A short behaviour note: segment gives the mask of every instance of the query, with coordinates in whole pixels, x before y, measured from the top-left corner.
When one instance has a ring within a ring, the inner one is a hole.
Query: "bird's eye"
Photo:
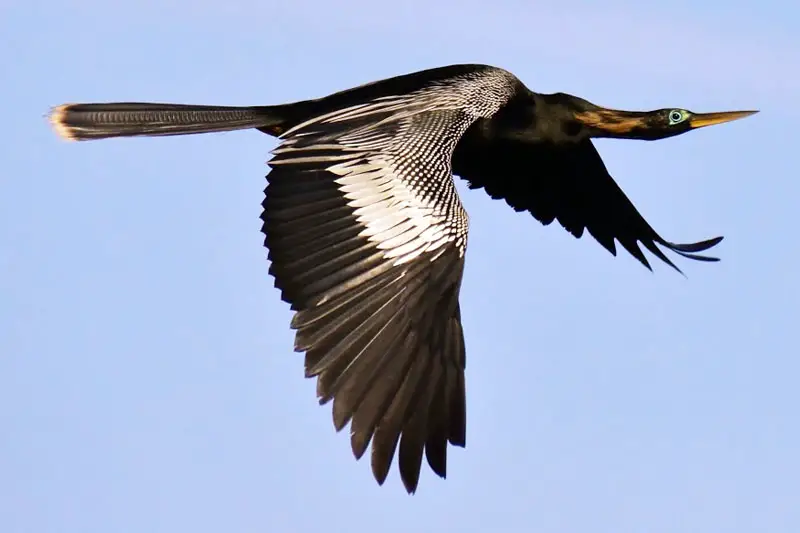
[[[669,113],[669,118],[670,126],[681,122],[686,119],[686,113],[680,110],[671,110]]]

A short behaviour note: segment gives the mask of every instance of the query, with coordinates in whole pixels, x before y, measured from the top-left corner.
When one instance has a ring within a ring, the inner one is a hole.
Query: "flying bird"
[[[448,445],[466,446],[465,353],[459,298],[470,222],[454,186],[454,174],[518,211],[526,211],[546,226],[556,220],[577,239],[587,232],[614,256],[617,242],[649,270],[651,266],[639,245],[680,272],[664,251],[695,260],[717,261],[700,253],[719,243],[722,237],[682,245],[667,241],[652,228],[611,177],[591,139],[600,138],[655,140],[749,116],[757,111],[696,113],[677,107],[646,112],[609,109],[565,93],[544,94],[531,91],[511,72],[489,65],[467,64],[435,68],[373,82],[320,98],[281,105],[243,107],[148,103],[73,103],[55,107],[49,117],[57,134],[71,140],[177,135],[255,129],[280,139],[270,161],[262,213],[264,241],[276,287],[294,312],[295,351],[305,352],[305,376],[316,377],[320,405],[332,401],[333,424],[338,432],[349,423],[352,453],[359,460],[371,444],[371,467],[376,483],[383,485],[396,454],[400,477],[409,494],[417,490],[424,455],[432,472],[446,478]]]

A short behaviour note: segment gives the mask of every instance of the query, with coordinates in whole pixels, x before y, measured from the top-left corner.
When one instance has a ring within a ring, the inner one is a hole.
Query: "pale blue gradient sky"
[[[31,2],[0,1],[0,71],[3,117],[0,154],[0,532],[9,533],[403,532],[456,531],[795,533],[800,530],[800,348],[800,248],[796,241],[799,189],[797,168],[800,79],[800,9],[795,2],[660,1],[558,2],[413,1],[397,4],[251,1]],[[657,263],[652,274],[627,255],[614,258],[587,236],[578,242],[556,224],[548,227],[458,183],[473,221],[462,298],[468,357],[468,449],[451,451],[447,482],[424,472],[417,496],[407,497],[394,468],[384,488],[375,486],[367,460],[353,461],[346,434],[333,432],[329,407],[317,407],[313,381],[302,379],[302,356],[293,353],[288,311],[268,277],[259,219],[267,157],[275,140],[254,132],[72,144],[57,140],[43,118],[50,106],[67,101],[147,100],[226,104],[269,104],[313,97],[382,77],[456,62],[486,62],[510,69],[535,90],[572,92],[604,106],[636,109],[679,106],[695,110],[762,109],[754,118],[658,142],[606,141],[597,143],[612,174],[652,224],[667,238],[685,242],[724,234],[718,265],[679,261],[688,279]]]

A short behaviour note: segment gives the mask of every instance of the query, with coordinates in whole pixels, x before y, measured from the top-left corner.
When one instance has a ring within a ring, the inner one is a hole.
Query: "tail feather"
[[[58,135],[69,140],[87,140],[117,137],[144,136],[162,136],[220,132],[255,128],[272,135],[280,135],[286,128],[281,126],[283,120],[275,107],[268,106],[250,107],[212,106],[133,102],[129,103],[81,103],[60,105],[52,110],[49,117],[51,124]]]

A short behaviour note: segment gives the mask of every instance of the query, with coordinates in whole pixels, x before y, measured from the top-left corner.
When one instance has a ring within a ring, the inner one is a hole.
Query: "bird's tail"
[[[49,118],[57,134],[68,140],[88,140],[114,137],[178,135],[228,131],[255,128],[272,135],[279,135],[286,129],[280,125],[283,121],[275,106],[243,107],[127,102],[123,103],[81,103],[60,105],[52,110]]]

